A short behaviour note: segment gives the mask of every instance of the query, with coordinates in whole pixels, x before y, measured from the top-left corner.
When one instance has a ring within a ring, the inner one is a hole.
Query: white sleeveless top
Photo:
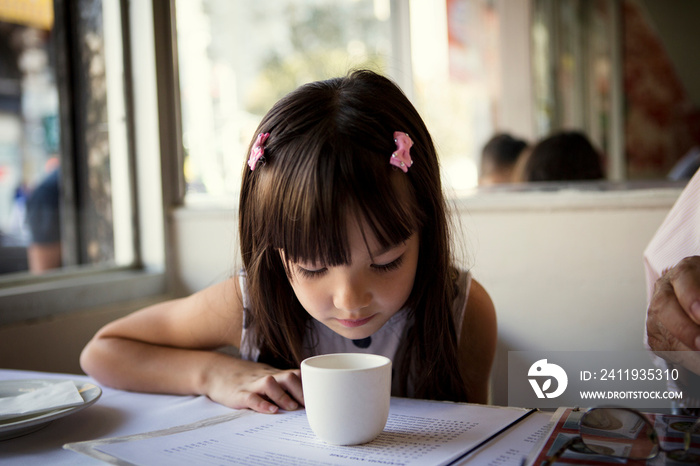
[[[383,355],[394,361],[396,352],[403,337],[408,321],[408,310],[404,308],[399,311],[393,316],[376,332],[370,337],[359,340],[353,340],[343,337],[316,320],[312,319],[312,326],[307,332],[304,339],[303,352],[304,358],[322,354],[337,353],[366,353]],[[471,283],[471,274],[467,271],[460,271],[457,281],[458,293],[453,302],[452,310],[458,342],[460,335]],[[241,358],[257,362],[260,352],[259,348],[252,346],[246,334],[246,329],[243,325],[240,353]],[[247,282],[245,274],[241,273],[238,277],[244,306],[244,323],[246,310],[249,306],[249,299],[247,293]]]

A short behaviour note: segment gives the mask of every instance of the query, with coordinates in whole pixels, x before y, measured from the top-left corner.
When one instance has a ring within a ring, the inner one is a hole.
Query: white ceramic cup
[[[335,445],[352,445],[366,443],[377,437],[383,430],[388,419],[391,389],[391,360],[379,355],[356,353],[338,353],[317,356],[306,359],[301,363],[301,376],[307,417],[311,428],[318,437],[327,443]]]

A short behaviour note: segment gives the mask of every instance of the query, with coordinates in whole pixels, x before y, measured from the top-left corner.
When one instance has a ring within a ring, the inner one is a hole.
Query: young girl
[[[260,122],[243,175],[239,213],[239,232],[244,269],[240,275],[188,297],[154,305],[104,326],[88,344],[80,357],[83,369],[101,383],[121,389],[178,394],[203,394],[224,405],[270,413],[303,405],[299,366],[302,359],[317,354],[337,352],[366,352],[387,355],[394,363],[392,395],[431,399],[485,403],[496,340],[496,314],[487,292],[468,274],[453,267],[437,156],[430,135],[414,107],[393,82],[370,71],[357,71],[345,77],[304,85],[278,102]],[[240,359],[216,350],[228,346],[240,348]]]

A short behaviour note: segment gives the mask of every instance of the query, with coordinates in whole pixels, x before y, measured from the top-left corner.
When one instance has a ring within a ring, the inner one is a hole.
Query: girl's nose
[[[338,309],[346,311],[356,311],[368,306],[372,300],[372,295],[368,287],[358,280],[352,280],[348,279],[339,284],[334,294],[333,299],[334,306]]]

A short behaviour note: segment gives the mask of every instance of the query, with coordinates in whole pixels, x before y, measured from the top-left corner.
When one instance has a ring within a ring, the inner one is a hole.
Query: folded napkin
[[[73,381],[62,381],[20,395],[0,398],[0,421],[58,409],[76,406],[85,403]]]

